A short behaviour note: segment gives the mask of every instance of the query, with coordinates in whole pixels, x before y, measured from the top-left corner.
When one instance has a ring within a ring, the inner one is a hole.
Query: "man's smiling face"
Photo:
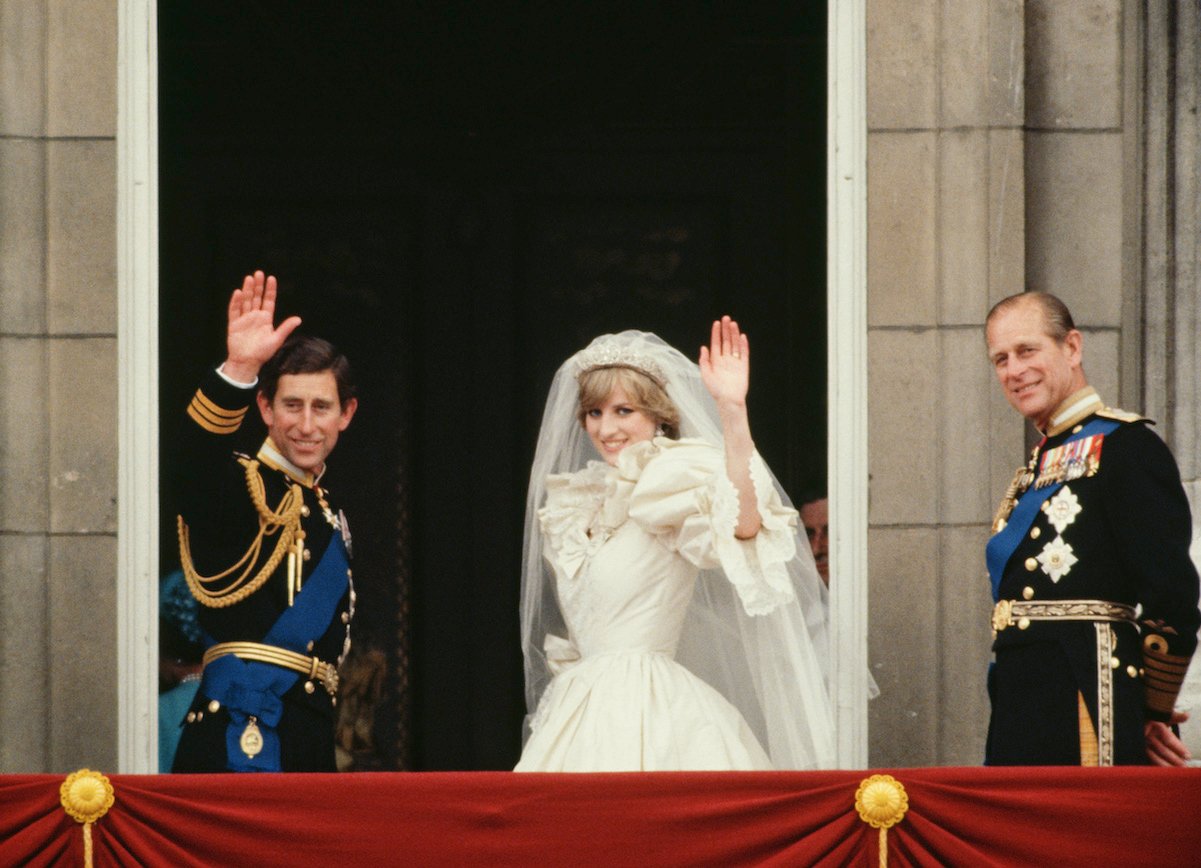
[[[258,396],[258,406],[272,440],[283,456],[301,470],[319,472],[342,431],[348,426],[358,403],[352,397],[345,406],[340,404],[336,378],[330,370],[313,373],[286,374],[279,377],[274,398],[270,401],[260,392]]]
[[[986,334],[990,359],[1008,401],[1020,413],[1044,431],[1055,410],[1072,394],[1087,385],[1082,370],[1082,339],[1079,331],[1071,330],[1060,343],[1049,334],[1042,306],[1035,302],[1020,302],[996,313],[987,326]]]

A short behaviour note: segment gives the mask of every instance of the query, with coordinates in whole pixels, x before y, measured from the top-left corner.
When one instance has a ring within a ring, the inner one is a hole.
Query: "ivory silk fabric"
[[[545,647],[555,675],[532,718],[530,734],[517,771],[755,770],[772,766],[750,725],[727,699],[674,659],[700,568],[722,568],[748,613],[792,598],[785,564],[795,553],[795,511],[783,505],[772,484],[753,468],[763,463],[756,454],[752,472],[763,525],[757,537],[743,542],[733,537],[739,508],[738,495],[725,473],[723,453],[701,440],[673,441],[662,437],[630,446],[620,454],[616,468],[595,460],[578,472],[549,477],[546,502],[539,512],[546,558],[553,570],[559,605],[571,635],[547,637]]]

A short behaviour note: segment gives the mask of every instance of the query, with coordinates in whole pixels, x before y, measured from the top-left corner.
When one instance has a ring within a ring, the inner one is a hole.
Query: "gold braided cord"
[[[991,532],[995,534],[1002,530],[1010,514],[1016,505],[1019,497],[1034,479],[1039,447],[1035,446],[1032,451],[1031,456],[1026,466],[1018,468],[1008,487],[999,507],[994,515]]]
[[[993,535],[1001,530],[1017,502],[1017,492],[1019,481],[1026,472],[1026,467],[1019,467],[1013,479],[1009,484],[994,517],[991,525]]]
[[[259,518],[259,531],[247,551],[233,566],[213,576],[202,576],[197,572],[191,555],[190,534],[182,516],[176,517],[182,570],[192,595],[203,605],[212,608],[223,608],[237,604],[258,590],[274,572],[300,531],[300,520],[303,498],[302,487],[294,483],[283,496],[276,510],[271,510],[266,503],[265,487],[258,471],[259,462],[252,459],[238,459],[244,466],[248,491]],[[251,577],[255,564],[259,561],[265,537],[279,534],[273,550],[261,569]],[[214,588],[214,584],[225,580],[240,569],[239,574],[222,587]]]

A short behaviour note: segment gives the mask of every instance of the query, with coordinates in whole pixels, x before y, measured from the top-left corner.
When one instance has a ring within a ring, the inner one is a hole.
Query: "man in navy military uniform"
[[[200,603],[198,620],[205,634],[204,670],[196,699],[187,712],[173,770],[193,772],[252,771],[335,771],[334,732],[338,669],[350,647],[350,626],[355,600],[349,565],[349,531],[323,483],[326,459],[355,414],[357,403],[347,361],[326,341],[292,334],[301,321],[293,316],[274,326],[276,279],[257,271],[232,293],[228,309],[227,358],[205,377],[187,409],[188,421],[183,432],[185,461],[178,526],[182,567],[189,589]],[[241,423],[251,404],[255,402],[269,435],[248,440]]]
[[[1186,718],[1173,707],[1198,637],[1198,575],[1188,555],[1191,532],[1189,508],[1173,456],[1140,416],[1109,409],[1087,383],[1082,362],[1083,339],[1062,301],[1046,293],[1023,293],[1002,300],[988,314],[986,333],[989,355],[1008,402],[1043,434],[1027,465],[1019,469],[996,516],[987,552],[994,597],[995,663],[988,678],[992,708],[985,762],[994,765],[1042,765],[1183,764],[1190,755],[1171,727]]]

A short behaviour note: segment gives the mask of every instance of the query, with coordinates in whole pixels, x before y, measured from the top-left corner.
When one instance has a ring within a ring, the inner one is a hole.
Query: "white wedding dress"
[[[530,721],[531,732],[516,771],[750,770],[772,768],[768,756],[745,719],[727,699],[674,659],[699,569],[722,568],[748,613],[768,611],[793,596],[784,564],[795,555],[796,511],[783,505],[758,454],[751,465],[762,525],[752,540],[735,539],[739,496],[725,474],[723,453],[701,440],[673,441],[662,437],[623,449],[616,468],[595,460],[578,472],[548,477],[546,503],[539,512],[545,557],[553,569],[559,606],[570,636],[548,636],[544,646],[554,675]]]

